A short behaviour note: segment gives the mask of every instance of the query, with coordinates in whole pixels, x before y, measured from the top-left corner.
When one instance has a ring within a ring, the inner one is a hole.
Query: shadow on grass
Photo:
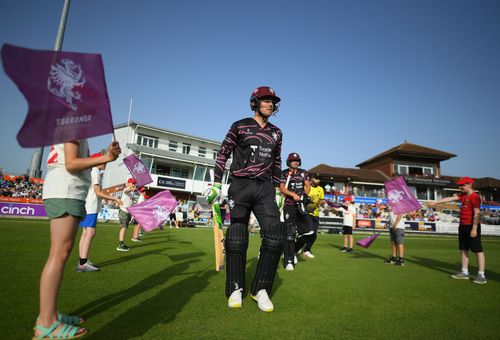
[[[377,258],[382,260],[385,261],[386,259],[385,257],[380,255],[369,252],[359,247],[356,247],[353,253],[351,253],[347,254],[352,256],[350,257],[357,258]]]
[[[433,258],[426,258],[415,256],[405,258],[406,262],[411,263],[418,265],[438,271],[442,272],[448,275],[455,274],[460,268],[460,263],[458,262],[453,263],[441,261]]]
[[[345,253],[347,257],[348,256],[352,258],[377,258],[385,261],[387,259],[386,258],[380,255],[369,252],[358,246],[359,247],[354,248],[354,252],[352,253]],[[332,247],[340,250],[343,247],[333,244],[331,244]]]
[[[169,249],[174,249],[172,248],[164,248],[162,249],[156,249],[148,251],[137,253],[134,254],[133,251],[125,256],[120,257],[115,259],[106,261],[99,263],[99,267],[104,267],[118,264],[129,261],[135,260],[146,256],[159,254]]]
[[[131,287],[120,292],[111,294],[91,302],[79,310],[75,311],[76,315],[85,315],[89,317],[97,317],[101,314],[111,309],[118,308],[121,303],[163,285],[172,278],[178,278],[183,275],[185,278],[161,290],[153,296],[149,296],[138,304],[125,310],[122,314],[108,313],[114,317],[96,331],[89,334],[89,338],[102,339],[126,339],[136,337],[142,338],[149,330],[158,324],[170,323],[194,295],[202,291],[208,286],[210,277],[217,273],[212,270],[207,270],[192,272],[187,272],[192,265],[199,262],[198,254],[188,254],[187,258],[193,258],[186,261],[172,265],[148,277]]]
[[[431,258],[426,258],[415,256],[405,259],[407,262],[416,264],[425,267],[438,271],[442,272],[448,275],[455,274],[459,270],[461,266],[459,261],[454,263],[446,262]],[[495,281],[500,282],[500,274],[490,271],[486,268],[485,272],[487,279]],[[477,271],[477,266],[470,266],[469,271],[470,275],[474,276]],[[470,265],[474,260],[475,255],[470,255]]]
[[[152,328],[160,324],[167,324],[175,319],[177,315],[192,298],[196,294],[204,290],[208,285],[210,277],[217,273],[212,270],[207,270],[185,273],[189,266],[199,261],[191,260],[175,265],[165,271],[155,274],[151,281],[144,286],[136,285],[135,288],[143,292],[145,287],[149,287],[150,283],[154,283],[161,276],[185,275],[184,279],[174,284],[163,289],[156,294],[142,301],[119,315],[96,331],[91,333],[89,338],[98,339],[117,339],[144,338],[145,334]]]

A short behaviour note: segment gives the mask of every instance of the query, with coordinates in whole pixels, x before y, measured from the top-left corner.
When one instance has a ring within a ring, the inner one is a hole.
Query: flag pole
[[[130,141],[130,124],[132,109],[133,103],[133,99],[131,96],[129,104],[129,110],[127,124],[127,143],[131,142]]]
[[[59,51],[61,50],[64,38],[65,28],[71,0],[65,0],[64,2],[60,20],[57,34],[55,42],[54,51]],[[41,148],[37,148],[33,151],[30,168],[28,171],[29,177],[41,178],[41,164],[44,150],[42,146]]]

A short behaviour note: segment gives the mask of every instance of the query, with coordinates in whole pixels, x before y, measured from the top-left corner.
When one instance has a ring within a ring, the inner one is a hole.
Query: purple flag
[[[113,132],[113,126],[109,100],[105,80],[103,62],[100,54],[93,54],[26,49],[8,44],[4,44],[1,51],[3,66],[6,73],[14,82],[25,97],[28,103],[28,113],[23,125],[17,135],[17,140],[22,147],[40,147],[107,134]]]
[[[417,210],[421,208],[421,204],[413,195],[409,189],[403,177],[399,176],[391,180],[384,182],[386,197],[391,208],[395,215],[400,214],[408,212]]]
[[[381,233],[377,233],[375,234],[370,236],[366,238],[360,240],[356,242],[356,244],[361,246],[365,248],[368,248],[380,234]]]
[[[135,154],[131,154],[123,159],[123,161],[132,176],[136,181],[137,186],[141,187],[150,183],[154,181],[153,180],[150,175],[143,161],[136,156]]]
[[[164,223],[177,205],[177,201],[167,189],[158,193],[151,198],[141,203],[127,208],[129,212],[145,231],[149,232],[159,227],[163,223]]]

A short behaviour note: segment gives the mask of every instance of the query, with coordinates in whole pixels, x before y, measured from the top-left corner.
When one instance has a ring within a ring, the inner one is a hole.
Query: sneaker
[[[76,271],[79,272],[95,272],[100,271],[100,268],[93,266],[88,260],[85,264],[81,265],[78,263],[76,267]]]
[[[395,263],[396,266],[405,266],[405,262],[403,258],[398,258],[396,262]]]
[[[267,312],[271,312],[275,309],[265,289],[261,289],[256,295],[252,295],[252,297],[258,304],[258,306],[262,311]]]
[[[293,264],[290,263],[286,265],[285,270],[288,271],[294,271],[294,267]]]
[[[397,262],[397,258],[392,256],[391,256],[386,260],[383,262],[386,264],[395,264]]]
[[[452,278],[457,279],[467,279],[465,280],[469,279],[469,275],[464,273],[464,272],[460,271],[462,272],[459,272],[453,275],[451,275]]]
[[[346,252],[348,253],[352,253],[353,251],[353,249],[351,248],[347,248]]]
[[[143,241],[139,238],[131,238],[131,241],[134,242],[141,242]]]
[[[87,262],[89,264],[94,267],[99,268],[100,268],[100,266],[96,264],[95,264],[88,259]]]
[[[481,275],[479,273],[473,281],[474,283],[479,284],[486,284],[487,282],[485,275]]]
[[[144,236],[144,234],[141,230],[138,234],[138,236]]]
[[[340,249],[341,252],[345,252],[349,249],[347,247],[343,247],[341,248]]]
[[[241,308],[242,306],[242,289],[237,289],[232,293],[228,300],[228,307],[231,308]]]
[[[119,251],[123,251],[126,252],[130,250],[130,249],[127,245],[123,244],[119,244],[117,248],[115,248]]]
[[[310,258],[315,258],[315,257],[311,252],[307,251],[306,250],[303,254],[303,256]]]

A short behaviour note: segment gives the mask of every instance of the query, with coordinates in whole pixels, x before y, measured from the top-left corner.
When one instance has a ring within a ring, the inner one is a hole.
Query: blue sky
[[[70,51],[102,53],[115,125],[127,121],[130,96],[134,99],[132,120],[221,141],[232,122],[251,114],[248,104],[251,91],[259,85],[271,85],[282,99],[280,111],[272,121],[284,132],[283,156],[293,151],[301,154],[305,169],[321,163],[342,167],[351,167],[387,149],[406,141],[453,153],[459,156],[442,163],[442,174],[500,178],[500,1],[419,0],[369,1],[271,1],[262,2],[222,1],[118,1],[72,0],[63,49]],[[0,0],[0,44],[7,43],[38,49],[53,49],[63,0],[14,1]],[[24,172],[29,166],[32,150],[19,148],[15,138],[27,111],[25,99],[4,73],[0,71],[0,115],[2,123],[0,166],[10,172]],[[110,135],[90,140],[93,152],[110,142]]]

